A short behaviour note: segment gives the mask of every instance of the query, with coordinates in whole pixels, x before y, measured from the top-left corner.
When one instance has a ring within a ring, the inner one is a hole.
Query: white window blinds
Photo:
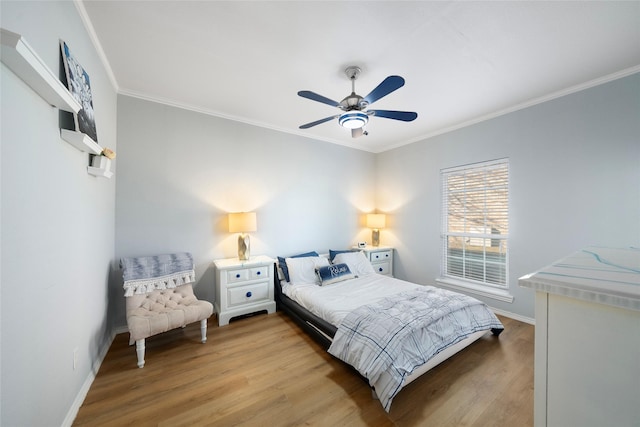
[[[508,206],[509,176],[508,159],[499,160],[446,169],[441,170],[442,190],[442,255],[441,276],[471,281],[477,284],[506,288],[508,275]]]

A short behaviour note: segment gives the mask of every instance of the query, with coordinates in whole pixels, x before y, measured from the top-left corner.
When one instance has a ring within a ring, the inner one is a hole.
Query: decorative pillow
[[[334,257],[334,264],[342,263],[346,263],[349,267],[352,273],[357,276],[365,276],[371,274],[376,274],[370,262],[366,257],[363,252],[359,251],[355,252],[342,253],[338,254]]]
[[[334,258],[337,254],[344,253],[354,252],[359,251],[355,249],[345,250],[331,250],[330,248],[329,253],[329,259],[332,263],[334,259]]]
[[[342,263],[344,264],[335,264],[327,266],[315,268],[315,272],[319,280],[320,287],[321,286],[327,285],[346,280],[356,277],[351,271],[348,266],[349,265]]]
[[[284,277],[287,282],[290,282],[290,279],[287,265],[285,259],[285,257],[277,257],[279,262],[278,263],[283,273]],[[313,251],[309,252],[296,255],[287,258],[315,257],[319,256],[317,252]]]
[[[314,270],[318,267],[329,266],[329,261],[326,257],[309,257],[287,258],[285,260],[289,271],[290,283],[295,285],[304,284],[316,284],[318,280]]]

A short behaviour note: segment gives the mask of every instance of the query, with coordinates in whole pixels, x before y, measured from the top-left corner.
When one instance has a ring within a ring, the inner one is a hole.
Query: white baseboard
[[[87,377],[77,395],[62,424],[63,427],[71,427],[77,415],[80,408],[86,397],[103,361],[107,354],[116,336],[116,332],[114,330],[107,342],[100,351],[96,360],[93,362],[92,367]]]
[[[514,313],[492,307],[490,307],[492,311],[496,314],[511,318],[512,319],[536,326],[535,325],[535,319],[524,316]]]

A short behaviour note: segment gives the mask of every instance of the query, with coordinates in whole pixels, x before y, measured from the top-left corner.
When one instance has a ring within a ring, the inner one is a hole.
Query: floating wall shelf
[[[111,165],[111,160],[103,156],[92,156],[92,165],[87,168],[89,174],[100,177],[111,178],[114,173],[110,171]]]
[[[81,106],[25,40],[22,36],[16,33],[0,28],[1,61],[51,105],[65,111],[76,113],[81,109]]]
[[[103,148],[94,141],[87,135],[83,133],[71,130],[65,129],[61,129],[61,137],[67,142],[79,150],[85,152],[98,155],[103,151]]]
[[[88,173],[95,176],[100,177],[110,178],[113,176],[113,172],[106,170],[89,166],[87,168]]]
[[[14,33],[0,27],[0,36],[1,58],[2,62],[27,84],[47,102],[58,109],[73,113],[77,113],[81,108],[80,104],[29,45],[20,34]],[[94,141],[88,135],[72,130],[60,129],[61,137],[67,142],[79,150],[99,157],[104,149]],[[99,159],[86,168],[89,174],[100,177],[111,178],[113,174],[110,170],[110,160],[106,161]]]

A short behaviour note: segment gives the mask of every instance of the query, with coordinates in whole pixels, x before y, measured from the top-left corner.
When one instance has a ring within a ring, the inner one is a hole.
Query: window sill
[[[505,302],[512,303],[515,297],[509,293],[507,289],[498,289],[474,284],[460,280],[441,277],[436,279],[436,283],[445,287],[458,291],[466,292],[477,295]]]

